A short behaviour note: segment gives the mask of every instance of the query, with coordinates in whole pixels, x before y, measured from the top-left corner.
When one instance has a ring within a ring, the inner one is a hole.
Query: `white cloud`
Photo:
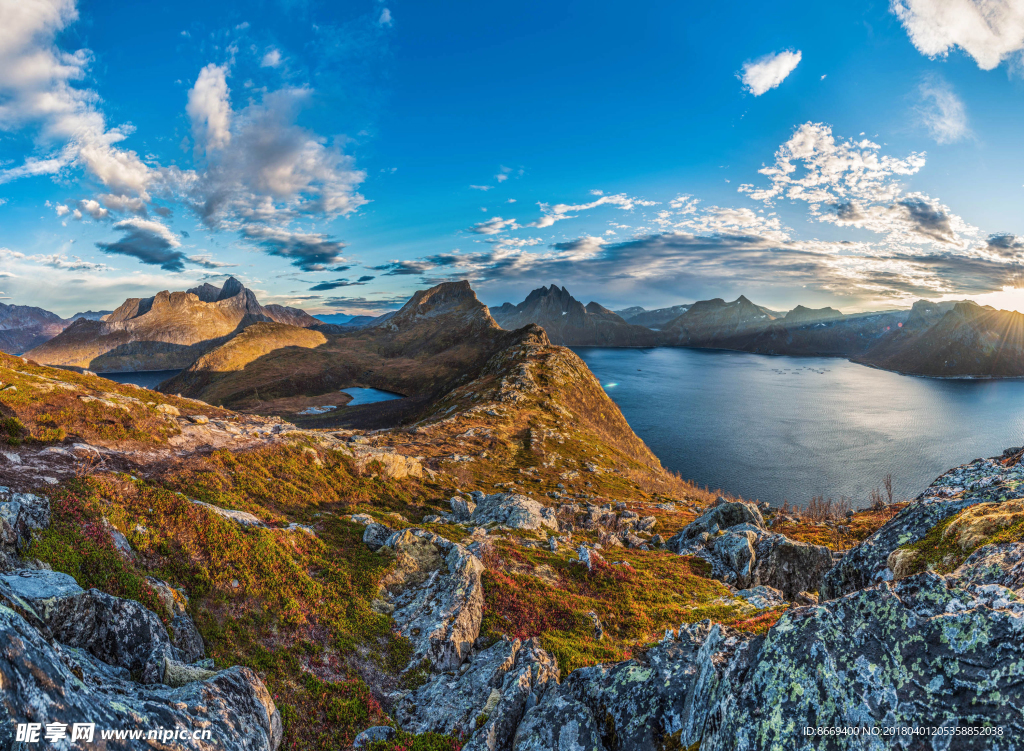
[[[962,140],[970,134],[965,105],[948,83],[938,77],[928,77],[919,87],[921,103],[917,108],[917,113],[921,121],[938,144],[947,144]]]
[[[625,193],[613,195],[602,195],[596,200],[589,203],[572,205],[568,204],[557,204],[553,206],[543,203],[539,204],[543,214],[541,218],[525,226],[540,228],[546,228],[552,226],[555,222],[565,219],[576,218],[571,212],[586,211],[602,205],[612,205],[623,210],[631,210],[638,205],[646,207],[656,205],[657,202],[628,197]]]
[[[973,58],[982,70],[991,70],[998,66],[1003,60],[1024,48],[1024,4],[1017,0],[891,0],[890,8],[905,28],[913,45],[923,54],[933,57],[946,57],[952,48],[959,47]]]
[[[388,8],[384,8],[378,20],[379,26],[390,26],[393,24],[393,20],[391,12]]]
[[[113,270],[112,267],[102,264],[86,261],[77,256],[68,257],[62,254],[53,254],[49,255],[38,255],[28,256],[26,260],[29,260],[42,265],[61,270],[74,271],[104,272]]]
[[[742,73],[738,75],[744,86],[753,96],[759,96],[780,85],[797,66],[802,58],[802,53],[798,50],[785,50],[778,53],[771,53],[755,60],[746,62],[743,66]]]
[[[261,67],[266,67],[275,68],[281,65],[282,59],[280,51],[276,49],[271,49],[266,52],[261,61]]]
[[[135,153],[114,146],[131,135],[131,126],[108,128],[97,106],[99,99],[94,91],[74,85],[85,78],[93,55],[86,49],[65,53],[56,46],[55,37],[78,18],[74,0],[35,0],[31,2],[4,2],[3,23],[0,27],[0,130],[31,128],[40,150],[47,152],[45,156],[27,158],[22,164],[0,170],[0,184],[24,177],[58,173],[72,165],[82,166],[105,185],[119,192],[131,191],[146,196],[154,175]]]
[[[478,234],[493,235],[508,230],[514,230],[520,228],[515,219],[510,219],[506,220],[499,216],[495,216],[488,220],[473,225],[468,231]]]
[[[508,175],[503,173],[499,173],[494,176],[498,183],[503,182],[507,180],[508,179]]]
[[[204,254],[200,255],[187,256],[187,260],[191,263],[208,269],[214,269],[232,267],[237,265],[214,260],[210,254]]]
[[[227,67],[214,64],[209,64],[201,70],[196,82],[189,92],[186,111],[190,119],[197,150],[205,152],[209,156],[212,151],[225,148],[231,141],[231,107],[229,99],[229,91],[226,80]]]
[[[746,183],[738,189],[771,207],[779,197],[808,202],[811,216],[822,222],[867,229],[884,235],[887,242],[906,251],[920,244],[935,244],[947,247],[967,248],[966,237],[976,235],[978,231],[935,199],[921,193],[904,193],[901,179],[916,173],[925,165],[924,153],[912,153],[903,159],[880,154],[880,146],[868,140],[836,140],[829,126],[818,123],[805,123],[796,130],[791,138],[777,150],[774,163],[758,171],[771,181],[770,188],[757,188]]]
[[[490,190],[495,186],[487,185],[470,185],[470,188],[475,190],[486,191]]]

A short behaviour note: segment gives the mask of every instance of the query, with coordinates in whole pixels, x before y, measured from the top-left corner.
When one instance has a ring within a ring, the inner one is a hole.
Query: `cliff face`
[[[515,330],[531,323],[543,327],[553,343],[568,346],[653,346],[658,340],[657,334],[642,326],[631,325],[618,315],[595,302],[584,305],[570,295],[567,289],[553,285],[533,290],[519,306],[508,303],[491,309],[491,314],[500,326],[507,330]]]
[[[189,366],[200,356],[248,326],[261,321],[273,321],[279,318],[316,323],[314,319],[295,309],[272,306],[270,310],[260,305],[253,293],[232,277],[219,289],[207,284],[186,292],[161,292],[151,298],[131,298],[102,320],[79,319],[54,338],[26,353],[28,357],[45,364],[83,367],[98,372],[111,372],[182,369]]]

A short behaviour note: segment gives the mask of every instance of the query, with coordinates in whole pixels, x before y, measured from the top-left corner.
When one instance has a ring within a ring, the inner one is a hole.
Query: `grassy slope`
[[[225,417],[228,412],[188,399],[165,395],[129,384],[119,384],[102,378],[39,365],[21,358],[0,353],[0,418],[5,420],[7,442],[29,441],[47,443],[73,438],[98,445],[117,445],[123,447],[166,443],[167,438],[178,433],[177,427],[167,421],[157,407],[161,405],[171,406],[188,415],[202,414],[211,417]]]

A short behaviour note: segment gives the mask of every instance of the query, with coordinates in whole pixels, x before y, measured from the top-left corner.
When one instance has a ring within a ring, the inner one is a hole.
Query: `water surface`
[[[345,406],[354,406],[391,400],[404,398],[402,395],[382,390],[371,388],[347,388],[340,391],[350,395],[354,398]]]
[[[181,370],[159,370],[157,371],[144,371],[112,373],[99,373],[100,376],[119,383],[129,383],[151,389],[155,389],[160,383],[173,377],[178,374]]]
[[[1024,445],[1024,380],[953,380],[910,377],[857,365],[841,359],[774,357],[742,353],[674,348],[636,349],[574,348],[596,375],[634,429],[667,467],[700,484],[779,504],[785,499],[803,505],[813,496],[848,497],[860,506],[888,472],[892,474],[897,497],[914,497],[944,470],[979,457],[998,455],[1007,447]]]

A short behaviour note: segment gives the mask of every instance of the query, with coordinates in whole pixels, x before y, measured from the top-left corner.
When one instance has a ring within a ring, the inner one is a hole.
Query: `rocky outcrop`
[[[425,659],[435,671],[455,670],[465,660],[479,634],[484,602],[481,578],[484,568],[479,559],[462,546],[430,532],[420,529],[407,529],[393,533],[379,550],[396,555],[396,567],[383,579],[377,608],[392,615],[397,633],[410,639],[414,649],[410,666],[419,666]]]
[[[825,577],[821,591],[823,598],[833,598],[894,578],[889,559],[896,549],[922,540],[931,529],[945,519],[975,505],[984,503],[1001,504],[1015,499],[1020,495],[1018,488],[1024,487],[1024,466],[1020,462],[1021,453],[1017,451],[1007,456],[988,459],[978,459],[970,463],[950,470],[938,478],[912,503],[903,509],[866,540],[848,552],[843,558]]]
[[[8,487],[0,487],[0,572],[13,570],[17,566],[16,557],[30,543],[33,533],[43,529],[49,525],[50,517],[50,507],[48,498],[34,494],[12,492]]]
[[[758,509],[751,504],[727,501],[720,497],[719,502],[667,541],[667,547],[678,554],[695,555],[711,563],[713,576],[740,589],[759,586],[767,586],[780,590],[786,599],[795,600],[800,593],[818,591],[825,574],[833,567],[833,554],[828,548],[792,540],[784,535],[769,532]]]
[[[24,569],[0,577],[0,584],[16,602],[33,610],[57,640],[65,645],[83,649],[104,663],[126,669],[141,683],[159,683],[162,677],[165,659],[182,659],[182,653],[172,645],[169,635],[158,616],[137,602],[115,597],[94,589],[83,591],[69,575],[53,571]]]
[[[479,497],[468,519],[477,525],[498,524],[515,529],[535,530],[546,529],[557,530],[558,526],[554,511],[527,496],[515,493],[498,493]]]
[[[1019,710],[1024,698],[1024,646],[1018,636],[1024,622],[1024,606],[1009,601],[1012,593],[999,587],[962,586],[959,578],[925,573],[892,584],[885,583],[821,606],[789,611],[759,644],[756,640],[730,671],[735,677],[712,700],[701,751],[743,751],[768,748],[830,749],[947,748],[1016,749],[1024,726]],[[945,728],[949,733],[987,727],[993,734],[962,737],[884,736],[885,729],[922,727]],[[857,738],[802,736],[804,726],[876,729]]]
[[[748,646],[747,639],[707,620],[699,624],[681,627],[678,638],[669,638],[648,650],[640,657],[612,665],[603,665],[575,670],[557,689],[552,689],[538,705],[528,711],[515,736],[513,748],[517,751],[544,751],[548,749],[572,749],[634,751],[662,748],[686,748],[702,738],[711,700],[722,687],[722,680],[736,652]]]
[[[274,701],[256,674],[247,668],[235,667],[217,673],[176,663],[169,657],[176,652],[156,615],[136,603],[94,591],[84,592],[69,576],[49,571],[11,573],[0,578],[0,683],[3,687],[3,707],[13,722],[0,723],[0,748],[13,747],[15,723],[60,724],[94,723],[96,743],[106,729],[141,734],[135,737],[145,740],[150,730],[186,728],[199,734],[175,738],[175,748],[240,751],[274,751],[282,739],[282,723]],[[173,673],[196,679],[175,688],[153,682],[153,670],[162,670],[170,661]],[[134,749],[143,746],[142,740],[105,740],[105,749]],[[165,659],[161,666],[154,665],[157,654]]]
[[[685,627],[636,659],[617,664],[577,670],[526,714],[515,735],[515,751],[561,748],[630,751],[663,748],[687,748],[698,743],[700,751],[722,751],[923,748],[1016,749],[1024,724],[1018,709],[1024,701],[1024,643],[1017,637],[1024,624],[1024,605],[1016,601],[1014,592],[996,584],[973,585],[960,573],[945,578],[929,573],[916,575],[893,585],[886,583],[819,606],[792,609],[763,637],[741,634],[709,622]],[[941,727],[949,734],[938,739],[914,735],[886,735],[888,728]],[[860,736],[803,734],[807,728],[859,728]]]
[[[445,674],[436,675],[424,685],[402,697],[396,704],[395,717],[402,730],[415,733],[432,732],[456,735],[465,739],[464,751],[504,751],[511,748],[512,740],[527,708],[537,706],[549,688],[557,684],[559,673],[556,661],[533,640],[524,641],[504,639],[471,656],[456,678]]]

